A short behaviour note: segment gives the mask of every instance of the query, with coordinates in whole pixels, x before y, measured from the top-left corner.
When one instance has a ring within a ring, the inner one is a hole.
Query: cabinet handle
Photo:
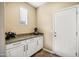
[[[38,44],[38,39],[37,41],[37,46]]]
[[[28,50],[28,45],[25,46],[27,47],[26,50]]]
[[[27,46],[27,51],[28,49],[28,44]]]
[[[25,44],[24,46],[24,52],[25,50]]]

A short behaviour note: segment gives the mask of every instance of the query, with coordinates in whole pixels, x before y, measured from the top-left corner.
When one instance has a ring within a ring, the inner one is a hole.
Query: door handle
[[[54,37],[56,37],[56,32],[54,32]]]
[[[56,32],[53,33],[56,34]]]
[[[56,35],[53,36],[56,37]]]

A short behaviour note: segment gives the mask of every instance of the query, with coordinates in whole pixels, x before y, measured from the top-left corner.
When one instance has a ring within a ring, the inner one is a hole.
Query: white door
[[[6,56],[7,54],[7,57],[23,57],[24,55],[24,48],[25,50],[24,45],[23,45],[21,46],[20,46],[7,50],[6,54],[7,52]]]
[[[54,26],[55,24],[54,29],[54,33],[53,46],[53,51],[57,54],[61,56],[73,56],[71,57],[76,56],[76,8],[68,8],[70,9],[65,9],[61,11],[58,11],[55,15],[54,23],[55,22]]]

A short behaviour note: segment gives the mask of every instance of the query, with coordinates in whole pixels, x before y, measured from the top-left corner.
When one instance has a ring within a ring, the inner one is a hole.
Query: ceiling
[[[48,3],[46,2],[28,2],[29,4],[36,8],[42,5]]]

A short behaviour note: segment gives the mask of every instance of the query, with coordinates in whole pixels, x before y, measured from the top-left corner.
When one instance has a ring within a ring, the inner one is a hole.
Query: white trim
[[[45,48],[42,49],[52,54],[54,54],[58,56],[61,56],[57,54],[53,51],[51,51]]]
[[[53,54],[53,51],[51,51],[45,48],[42,49],[48,52]]]
[[[53,13],[59,12],[63,10],[74,8],[75,8],[79,7],[79,3],[78,5],[74,5],[64,8],[58,9],[60,10],[55,10]]]

